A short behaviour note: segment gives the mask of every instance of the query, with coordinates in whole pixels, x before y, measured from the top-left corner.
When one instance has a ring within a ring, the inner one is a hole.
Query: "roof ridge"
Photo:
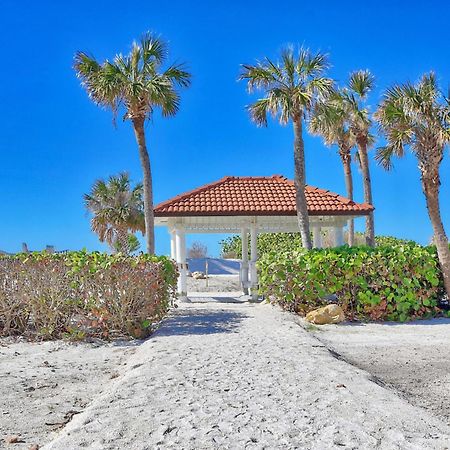
[[[270,176],[229,176],[225,178],[240,180],[269,180],[278,179],[284,181],[291,181],[286,177],[282,175],[274,175]]]

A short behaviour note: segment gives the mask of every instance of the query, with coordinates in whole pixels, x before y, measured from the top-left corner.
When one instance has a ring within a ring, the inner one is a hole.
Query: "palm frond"
[[[164,71],[160,71],[160,65],[165,61],[167,54],[167,45],[163,40],[151,33],[146,33],[138,42],[134,42],[131,51],[128,55],[117,54],[112,62],[108,60],[101,64],[92,57],[82,52],[76,53],[74,67],[80,79],[90,98],[97,104],[111,109],[115,118],[119,109],[123,107],[125,110],[124,119],[143,118],[150,118],[155,107],[160,107],[164,116],[174,115],[178,111],[180,104],[180,96],[176,88],[184,88],[189,86],[191,76],[183,64],[172,64]]]
[[[450,135],[448,119],[448,103],[439,88],[434,73],[425,74],[415,85],[409,82],[389,88],[386,92],[374,116],[378,122],[381,133],[386,137],[387,145],[381,149],[379,159],[384,166],[390,168],[385,161],[388,156],[395,155],[399,157],[403,156],[405,147],[409,147],[419,159],[419,166],[424,173],[430,169],[437,169],[429,165],[440,163],[444,147],[450,142]]]
[[[315,76],[313,77],[321,76],[325,70],[327,70],[330,66],[328,56],[327,54],[320,53],[312,54],[306,50],[306,55],[304,51],[300,52],[304,55],[304,71],[307,76]]]
[[[334,80],[324,77],[317,77],[312,79],[309,85],[309,90],[317,95],[318,100],[323,102],[329,98],[335,91]]]
[[[248,106],[247,108],[250,114],[251,119],[259,126],[267,126],[267,115],[269,107],[270,100],[267,98],[257,100],[254,104]]]
[[[268,88],[277,81],[272,71],[273,71],[272,63],[269,60],[268,65],[264,66],[260,63],[257,65],[241,65],[242,69],[238,79],[241,80],[246,80],[247,82],[248,91],[252,92],[256,89],[261,89]]]
[[[283,70],[285,74],[285,78],[286,78],[290,86],[295,86],[295,63],[293,47],[291,46],[282,50],[281,54],[281,58]]]
[[[162,64],[166,59],[168,55],[168,47],[165,41],[151,32],[147,32],[141,37],[139,45],[142,51],[142,57],[144,65],[151,60],[155,60],[158,65]]]
[[[392,158],[397,152],[392,146],[388,145],[383,147],[379,147],[376,152],[375,158],[378,163],[386,170],[391,170],[393,166],[392,162]]]
[[[285,124],[295,117],[303,117],[312,109],[315,102],[326,98],[332,93],[334,84],[332,80],[322,75],[327,66],[327,56],[319,53],[314,54],[302,48],[297,52],[290,46],[283,49],[279,61],[275,62],[267,58],[253,65],[242,65],[239,80],[246,80],[248,91],[260,90],[264,91],[264,98],[259,100],[248,108],[253,121],[260,125],[267,125],[267,114],[277,117],[281,124]]]
[[[184,64],[175,64],[166,69],[163,73],[163,77],[167,78],[171,83],[177,86],[185,88],[190,86],[191,82],[191,75],[185,68]]]
[[[375,80],[372,74],[367,70],[360,70],[354,72],[350,74],[349,84],[349,88],[359,96],[363,99],[365,99],[370,91],[373,89]]]

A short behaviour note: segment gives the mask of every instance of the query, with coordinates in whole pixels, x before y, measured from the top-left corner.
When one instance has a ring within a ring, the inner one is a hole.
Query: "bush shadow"
[[[176,311],[164,321],[154,335],[156,337],[179,335],[204,335],[220,333],[236,333],[242,320],[248,316],[237,312],[224,310],[210,311],[201,309],[189,308],[190,310]]]

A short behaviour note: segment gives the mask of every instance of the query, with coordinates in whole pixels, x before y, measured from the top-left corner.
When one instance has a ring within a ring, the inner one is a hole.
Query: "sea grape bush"
[[[302,246],[301,237],[300,233],[259,233],[257,240],[258,255],[263,255],[274,251],[284,252],[296,249],[300,249]],[[234,235],[220,241],[222,257],[242,258],[241,235]],[[249,244],[250,242],[250,235],[249,237]]]
[[[0,335],[23,335],[48,339],[66,337],[81,339],[90,336],[108,338],[115,334],[125,335],[140,338],[147,336],[152,330],[152,325],[163,317],[175,296],[178,273],[173,262],[167,258],[145,255],[135,257],[81,251],[62,254],[37,253],[8,256],[0,258]]]
[[[391,245],[383,247],[343,247],[331,249],[318,249],[307,252],[301,250],[283,253],[275,252],[264,255],[259,263],[261,293],[284,308],[303,315],[312,309],[327,303],[326,297],[335,294],[349,319],[389,320],[402,321],[422,317],[431,317],[441,312],[437,306],[438,300],[443,294],[442,276],[439,266],[435,247],[423,247],[410,242],[402,245]]]
[[[302,245],[300,233],[262,233],[258,235],[257,247],[259,255],[262,256],[272,252],[287,252],[301,249]],[[233,235],[220,242],[221,246],[221,252],[223,257],[242,258],[241,243],[241,235]],[[390,236],[376,236],[375,239],[376,246],[383,247],[401,245],[417,245],[414,241]],[[333,242],[332,238],[325,229],[322,239],[324,246],[333,246]],[[363,233],[355,232],[355,245],[365,245],[365,237]]]
[[[376,246],[381,247],[393,246],[402,245],[419,245],[414,241],[412,240],[399,238],[391,236],[376,236],[375,238],[375,242]],[[357,236],[361,236],[363,238],[365,238],[364,237],[363,233],[356,233]],[[365,241],[361,240],[362,244]]]

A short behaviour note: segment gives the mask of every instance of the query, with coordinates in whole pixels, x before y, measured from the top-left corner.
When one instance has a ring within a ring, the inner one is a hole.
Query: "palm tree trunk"
[[[448,239],[445,232],[440,213],[439,194],[440,181],[439,176],[439,169],[434,171],[434,176],[428,172],[426,177],[422,177],[422,182],[423,190],[425,195],[428,212],[432,225],[434,233],[434,239],[443,276],[444,286],[448,296],[450,296],[450,252]]]
[[[367,151],[367,143],[365,139],[361,139],[357,141],[358,147],[358,152],[360,160],[363,179],[364,201],[366,203],[373,205],[372,194],[371,180],[370,176],[369,161]],[[370,214],[366,216],[366,224],[365,237],[367,246],[375,247],[375,241],[374,218],[373,211]]]
[[[120,253],[127,254],[129,253],[128,248],[128,231],[125,229],[120,228],[116,230],[116,235],[115,240],[113,245],[114,251],[114,253]]]
[[[150,161],[146,145],[144,129],[144,118],[140,117],[132,119],[136,139],[139,149],[139,153],[143,174],[143,192],[145,227],[145,236],[147,253],[151,254],[155,254],[154,229],[154,221],[153,198],[152,178]]]
[[[343,165],[347,196],[348,199],[353,200],[353,183],[351,165],[351,157],[350,152],[342,148],[340,152]],[[348,219],[348,246],[354,246],[354,219]]]
[[[299,115],[293,119],[294,129],[294,169],[295,173],[294,178],[294,182],[296,190],[296,205],[298,221],[300,231],[302,240],[302,244],[305,249],[310,250],[312,247],[309,225],[309,219],[306,200],[305,189],[306,183],[305,164],[304,145],[302,133],[302,120],[300,115]]]

